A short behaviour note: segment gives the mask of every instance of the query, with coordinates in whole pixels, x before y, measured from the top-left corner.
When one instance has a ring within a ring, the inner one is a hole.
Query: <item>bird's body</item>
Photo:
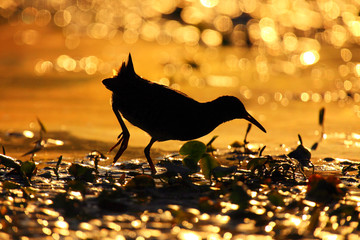
[[[238,118],[243,118],[253,123],[265,132],[265,129],[252,117],[248,114],[240,100],[235,97],[229,96],[223,96],[209,102],[201,103],[191,98],[180,92],[159,84],[154,83],[140,77],[134,71],[131,55],[130,54],[127,64],[123,63],[116,77],[103,80],[104,85],[113,92],[112,99],[112,107],[114,112],[117,117],[122,128],[123,132],[119,137],[119,141],[113,148],[120,144],[120,148],[114,159],[115,163],[125,150],[130,136],[128,131],[119,113],[132,124],[147,132],[152,138],[149,144],[145,149],[145,154],[150,165],[152,172],[156,172],[151,160],[149,152],[152,145],[155,141],[178,140],[189,140],[201,137],[209,133],[219,125],[224,122]]]

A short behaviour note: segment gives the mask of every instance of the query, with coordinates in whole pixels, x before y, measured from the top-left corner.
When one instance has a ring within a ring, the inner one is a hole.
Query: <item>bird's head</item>
[[[217,102],[218,107],[228,119],[229,120],[237,118],[238,119],[244,119],[248,121],[256,126],[261,130],[266,133],[266,131],[264,127],[253,117],[248,113],[243,104],[238,98],[231,96],[223,96],[216,99],[215,102]]]
[[[108,90],[114,91],[119,88],[120,84],[121,86],[122,81],[126,81],[139,76],[135,73],[131,56],[130,52],[128,58],[127,62],[124,61],[121,66],[119,70],[116,75],[113,76],[115,77],[104,79],[102,82]]]

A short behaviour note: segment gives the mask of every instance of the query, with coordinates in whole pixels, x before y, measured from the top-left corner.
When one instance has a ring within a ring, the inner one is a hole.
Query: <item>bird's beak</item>
[[[110,83],[114,80],[111,78],[106,78],[108,79],[104,79],[102,82],[104,86],[105,85],[106,88],[110,90],[111,90],[110,87]]]
[[[264,127],[254,118],[249,114],[247,112],[247,115],[243,118],[256,126],[264,132],[266,133],[266,131]]]

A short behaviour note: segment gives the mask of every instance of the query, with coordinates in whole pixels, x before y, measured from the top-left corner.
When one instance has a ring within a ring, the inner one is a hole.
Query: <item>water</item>
[[[119,38],[112,41],[85,39],[78,49],[70,51],[63,49],[60,32],[49,29],[38,29],[39,34],[46,37],[38,39],[37,45],[30,46],[17,46],[12,39],[12,35],[19,31],[25,31],[30,27],[21,25],[14,26],[2,25],[3,31],[2,44],[9,46],[1,52],[3,58],[1,89],[1,128],[3,132],[28,130],[37,131],[36,117],[40,118],[50,131],[64,131],[78,137],[111,143],[115,141],[120,129],[109,104],[110,92],[101,85],[101,80],[112,75],[112,69],[118,69],[122,61],[126,59],[128,52],[132,53],[135,69],[139,75],[154,81],[162,81],[200,101],[209,101],[221,95],[235,95],[243,101],[250,113],[264,125],[269,133],[265,134],[253,127],[249,137],[250,142],[265,144],[269,153],[282,151],[297,145],[297,134],[301,134],[305,145],[309,147],[319,138],[318,111],[325,106],[325,132],[327,137],[313,154],[318,157],[330,156],[344,158],[357,159],[359,141],[357,92],[350,97],[337,87],[338,80],[332,66],[340,64],[339,60],[332,60],[333,56],[340,53],[338,49],[326,49],[321,55],[320,66],[304,69],[298,69],[295,75],[285,75],[274,70],[269,72],[266,80],[260,78],[256,69],[256,55],[249,50],[230,47],[219,49],[209,49],[202,47],[187,47],[184,52],[182,46],[174,45],[161,46],[157,44],[140,41],[131,45],[124,43]],[[208,142],[214,134],[219,136],[215,143],[218,148],[225,148],[236,140],[243,140],[246,124],[243,120],[234,120],[220,126],[212,133],[201,139]],[[82,58],[92,59],[107,65],[102,69],[100,64],[96,65],[100,70],[90,75],[81,69],[68,72],[56,65],[65,50],[68,57],[80,64]],[[131,134],[130,147],[144,147],[151,138],[139,129],[127,124]],[[176,151],[181,146],[182,142],[171,141],[157,144],[153,147],[169,151]],[[51,68],[40,74],[36,66],[45,61],[51,63]],[[190,67],[188,58],[194,53],[200,67]],[[247,62],[246,70],[232,66],[243,61]],[[44,44],[52,39],[58,39],[52,46]],[[322,77],[327,71],[333,71],[333,76]],[[267,61],[277,62],[276,58]],[[136,157],[143,157],[139,152]],[[320,77],[312,76],[320,73]]]

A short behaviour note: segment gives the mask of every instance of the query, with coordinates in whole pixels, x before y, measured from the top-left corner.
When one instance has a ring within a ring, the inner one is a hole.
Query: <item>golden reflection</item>
[[[62,229],[68,229],[69,226],[67,222],[59,220],[55,222],[55,227]]]
[[[75,234],[77,238],[82,239],[86,239],[90,236],[87,234],[88,233],[78,230],[74,232],[76,233]]]
[[[238,81],[238,79],[234,77],[226,76],[218,76],[212,75],[206,78],[206,80],[207,84],[211,86],[218,87],[234,87],[237,85]]]
[[[283,39],[284,49],[287,51],[292,52],[296,50],[298,45],[298,40],[295,34],[291,32],[288,32],[284,34]]]
[[[134,228],[141,228],[142,223],[141,220],[137,220],[139,219],[135,220],[131,222],[131,226]]]
[[[257,8],[260,3],[258,1],[250,0],[243,0],[238,4],[240,4],[240,8],[243,12],[248,13],[253,13]]]
[[[268,225],[264,227],[266,228],[264,229],[266,233],[267,232],[268,233],[272,231],[273,230],[273,226]]]
[[[200,0],[201,4],[206,7],[209,8],[215,7],[215,6],[219,4],[219,0]]]
[[[200,236],[196,233],[191,231],[185,230],[181,230],[178,235],[179,236],[177,236],[179,240],[200,240],[202,239],[201,236]]]
[[[338,69],[339,74],[341,77],[345,77],[349,75],[350,73],[350,68],[346,65],[343,64],[339,66]]]
[[[207,45],[212,47],[219,46],[222,42],[222,35],[217,31],[210,29],[206,29],[202,32],[201,37],[202,41]]]
[[[331,28],[330,33],[331,37],[330,38],[330,42],[335,46],[339,47],[343,46],[348,39],[348,35],[347,31],[343,26],[339,25],[335,25]]]
[[[351,21],[348,23],[349,29],[355,37],[360,37],[360,21],[356,20],[357,21]]]
[[[126,238],[122,235],[116,235],[115,240],[126,240]]]
[[[171,230],[171,233],[174,234],[179,234],[179,233],[181,230],[182,229],[178,226],[174,226]]]
[[[71,22],[72,16],[70,12],[66,10],[60,10],[56,12],[54,16],[54,22],[57,26],[61,27],[65,27],[66,26]]]
[[[351,50],[350,50],[346,48],[342,48],[340,52],[341,56],[341,57],[343,60],[343,61],[347,62],[351,61],[352,57],[352,53]]]
[[[44,227],[43,229],[42,227],[42,232],[47,235],[51,235],[52,233],[51,229],[46,227]]]
[[[302,92],[304,93],[301,93],[300,97],[301,101],[306,102],[308,102],[310,99],[310,94],[306,92]]]
[[[4,218],[7,222],[12,223],[13,221],[13,220],[9,215],[5,215]]]
[[[360,63],[357,63],[354,68],[356,76],[359,77],[360,77]]]
[[[230,32],[232,30],[233,26],[233,24],[231,18],[229,16],[225,16],[221,15],[219,16],[217,16],[214,20],[214,25],[217,30],[221,32]]]
[[[267,26],[263,28],[261,28],[261,36],[264,41],[270,43],[275,42],[277,39],[277,34],[274,28]]]
[[[88,223],[84,222],[83,222],[79,224],[79,228],[83,230],[90,231],[94,229],[94,227]]]
[[[50,22],[52,18],[51,12],[45,9],[42,9],[38,11],[35,17],[35,24],[41,27],[47,26]]]
[[[31,45],[35,45],[37,43],[39,36],[38,32],[36,30],[30,29],[28,30],[26,30],[20,33],[21,42],[22,44]]]
[[[299,226],[302,221],[302,219],[294,216],[290,218],[290,220],[297,228]]]
[[[312,50],[304,52],[300,55],[300,58],[301,64],[306,65],[310,65],[314,64],[319,61],[320,57],[319,53],[315,50]]]
[[[230,217],[226,215],[217,214],[216,217],[216,219],[221,225],[226,224],[230,221]]]
[[[185,7],[181,13],[181,17],[184,21],[185,22],[189,24],[197,24],[201,23],[204,17],[204,13],[199,9],[195,7],[189,6],[187,7]]]
[[[24,130],[23,133],[24,136],[28,138],[33,138],[34,137],[34,133],[33,132],[28,130]]]
[[[226,240],[230,240],[232,237],[233,236],[232,233],[228,232],[226,232],[225,234],[224,232],[223,239]]]

